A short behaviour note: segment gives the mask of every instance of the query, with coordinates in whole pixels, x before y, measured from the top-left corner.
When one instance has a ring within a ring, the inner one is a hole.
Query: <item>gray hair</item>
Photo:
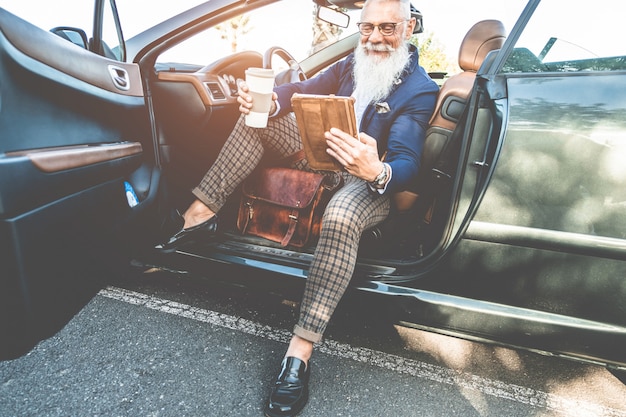
[[[387,3],[399,3],[401,13],[404,15],[403,17],[408,20],[411,18],[411,5],[410,0],[366,0],[366,1],[363,7],[364,8],[370,3],[378,2]]]

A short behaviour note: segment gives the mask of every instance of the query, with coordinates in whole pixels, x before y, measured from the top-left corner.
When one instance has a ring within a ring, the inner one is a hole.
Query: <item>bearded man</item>
[[[325,134],[328,146],[327,152],[339,161],[343,167],[344,186],[333,196],[327,207],[323,218],[320,236],[309,271],[300,308],[300,316],[265,409],[265,415],[272,417],[293,416],[302,410],[308,399],[308,384],[311,367],[309,362],[315,343],[319,342],[336,307],[349,284],[356,264],[359,241],[363,231],[383,221],[389,215],[391,204],[390,195],[408,189],[418,172],[425,133],[435,104],[438,88],[419,64],[417,49],[408,42],[417,21],[411,17],[409,0],[368,0],[364,5],[358,25],[361,39],[353,54],[315,77],[302,82],[281,85],[274,89],[271,117],[266,128],[259,129],[246,126],[243,117],[252,107],[252,98],[244,81],[239,84],[239,109],[242,114],[215,162],[193,192],[196,199],[185,212],[183,229],[157,248],[164,251],[171,251],[187,243],[200,240],[217,231],[217,213],[237,186],[255,169],[266,151],[282,156],[291,156],[302,149],[301,138],[292,111],[290,99],[294,93],[352,96],[357,99],[355,104],[360,134],[357,139],[335,128]],[[309,169],[304,159],[296,163],[295,168]]]

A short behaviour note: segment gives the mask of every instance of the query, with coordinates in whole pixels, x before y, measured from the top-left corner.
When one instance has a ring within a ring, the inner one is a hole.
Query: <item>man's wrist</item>
[[[275,117],[278,113],[280,110],[280,105],[278,101],[279,100],[272,100],[271,107],[270,105],[269,117]]]
[[[383,167],[381,171],[369,184],[373,187],[377,189],[383,189],[386,184],[389,178],[389,172],[387,164],[383,163]]]

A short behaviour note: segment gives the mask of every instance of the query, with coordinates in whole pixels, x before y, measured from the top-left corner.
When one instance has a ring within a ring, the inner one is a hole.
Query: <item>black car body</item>
[[[395,298],[397,321],[422,329],[601,364],[614,369],[626,369],[626,92],[626,49],[617,43],[622,28],[609,1],[594,8],[595,18],[567,19],[567,13],[577,14],[564,0],[528,0],[501,47],[488,54],[477,75],[460,120],[448,179],[435,187],[436,203],[427,223],[421,206],[405,214],[396,213],[364,236],[352,288]],[[241,234],[234,225],[239,196],[235,194],[220,214],[222,237],[214,242],[184,248],[172,255],[159,255],[151,249],[176,228],[174,212],[190,203],[189,189],[198,181],[217,154],[239,114],[233,84],[249,66],[270,66],[273,57],[292,59],[286,48],[228,53],[206,65],[162,62],[159,57],[188,38],[254,9],[271,6],[271,1],[214,0],[199,5],[126,40],[115,2],[95,1],[94,25],[90,32],[60,25],[48,32],[0,7],[0,251],[1,257],[2,357],[20,355],[61,326],[112,276],[132,264],[188,271],[209,276],[214,262],[239,264],[305,280],[313,248],[295,249]],[[350,52],[359,36],[355,33],[302,59],[294,59],[298,64],[281,72],[283,79],[311,77]],[[558,38],[578,29],[604,51],[586,57],[579,48],[553,59],[560,44],[573,45]],[[106,44],[103,28],[112,24],[119,46]],[[139,203],[130,207],[124,184],[129,183]],[[421,174],[425,183],[433,181],[428,163]],[[316,2],[332,8],[348,6],[347,2]]]

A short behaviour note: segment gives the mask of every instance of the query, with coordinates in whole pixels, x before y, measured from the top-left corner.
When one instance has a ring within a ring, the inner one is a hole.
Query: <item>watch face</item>
[[[383,186],[386,182],[388,178],[388,174],[387,167],[385,164],[383,170],[377,179],[377,184],[381,186]]]

